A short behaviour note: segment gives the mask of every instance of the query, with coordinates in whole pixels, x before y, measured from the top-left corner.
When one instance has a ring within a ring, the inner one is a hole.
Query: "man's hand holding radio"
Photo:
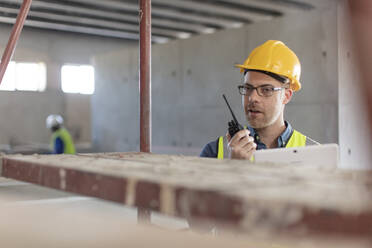
[[[257,145],[254,141],[253,137],[249,136],[250,132],[246,129],[243,129],[238,132],[231,138],[230,134],[228,132],[226,135],[228,142],[228,157],[232,159],[244,159],[248,160],[251,159],[253,154],[256,149]]]

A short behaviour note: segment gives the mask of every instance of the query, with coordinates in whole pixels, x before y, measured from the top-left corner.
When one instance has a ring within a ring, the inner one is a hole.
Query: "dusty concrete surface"
[[[360,172],[276,164],[256,164],[245,161],[208,159],[204,158],[134,153],[115,153],[111,154],[96,154],[52,156],[25,156],[17,155],[5,157],[3,163],[3,176],[66,191],[100,198],[131,206],[147,208],[160,213],[213,223],[218,226],[227,227],[249,232],[257,227],[276,233],[288,232],[297,235],[303,234],[361,236],[370,235],[372,224],[372,195],[368,186],[372,178],[370,172]]]
[[[152,219],[153,226],[140,226],[136,224],[136,210],[132,208],[127,208],[121,205],[98,200],[88,197],[84,197],[63,193],[58,195],[55,190],[45,189],[17,181],[0,178],[0,192],[7,188],[15,187],[13,193],[19,196],[21,192],[18,191],[19,187],[28,187],[27,191],[22,192],[28,195],[28,200],[22,197],[13,197],[1,194],[0,201],[0,228],[2,245],[6,247],[95,247],[181,247],[238,247],[271,248],[275,247],[298,248],[327,248],[331,247],[348,248],[370,248],[371,240],[361,238],[351,239],[343,237],[333,238],[306,237],[298,238],[291,236],[274,235],[259,231],[252,232],[249,236],[229,233],[219,232],[217,237],[210,234],[192,230],[185,230],[186,224],[176,220],[153,214]],[[46,196],[46,191],[49,198],[42,198]]]
[[[0,217],[2,221],[0,225],[3,246],[16,248],[21,247],[124,247],[200,247],[232,247],[273,248],[271,247],[322,248],[336,247],[343,248],[349,247],[358,248],[369,248],[371,243],[367,240],[325,239],[307,239],[297,240],[292,238],[268,237],[263,234],[254,236],[220,235],[216,237],[192,232],[177,232],[146,226],[138,226],[115,214],[109,213],[102,209],[98,210],[80,209],[70,209],[66,211],[63,207],[55,206],[37,206],[29,207],[20,206],[10,208],[1,206]]]
[[[21,209],[26,212],[31,209],[48,208],[54,208],[58,209],[57,215],[70,214],[77,212],[83,213],[86,212],[104,212],[105,214],[115,216],[124,222],[130,224],[137,224],[137,209],[106,201],[95,198],[83,196],[49,188],[43,187],[37,185],[0,177],[0,208],[15,209]],[[153,213],[151,220],[153,225],[172,230],[184,229],[188,227],[187,221],[177,218],[170,218],[160,214]]]

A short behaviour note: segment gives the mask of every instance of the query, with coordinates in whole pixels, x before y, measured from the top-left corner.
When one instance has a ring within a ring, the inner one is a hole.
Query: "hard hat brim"
[[[284,76],[290,79],[290,87],[294,92],[299,91],[301,88],[301,84],[297,79],[290,77],[286,75],[282,75],[280,76]],[[235,67],[240,69],[240,72],[241,74],[245,72],[245,70],[262,70],[262,68],[255,67],[238,64],[234,64]],[[266,70],[273,73],[277,73],[274,71]]]

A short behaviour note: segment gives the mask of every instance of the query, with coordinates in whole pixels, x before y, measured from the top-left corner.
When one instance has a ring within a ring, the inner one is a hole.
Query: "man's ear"
[[[285,104],[289,103],[293,95],[293,90],[291,89],[285,89],[284,97],[283,102],[283,104]]]

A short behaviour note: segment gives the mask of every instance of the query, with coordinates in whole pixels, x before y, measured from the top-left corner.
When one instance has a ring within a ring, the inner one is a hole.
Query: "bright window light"
[[[0,86],[0,90],[11,91],[17,91],[15,90],[24,91],[44,91],[46,86],[46,67],[44,63],[23,63],[15,62],[11,61],[9,64],[5,75],[3,81]]]
[[[64,65],[61,70],[62,84],[62,91],[66,93],[93,94],[95,89],[94,67],[89,65]]]
[[[9,62],[6,72],[0,85],[0,90],[7,91],[15,91],[15,87],[16,75],[15,70],[16,72],[16,66],[15,62]]]
[[[44,91],[46,86],[46,68],[44,64],[30,63],[17,63],[16,66],[16,89],[22,91]]]

